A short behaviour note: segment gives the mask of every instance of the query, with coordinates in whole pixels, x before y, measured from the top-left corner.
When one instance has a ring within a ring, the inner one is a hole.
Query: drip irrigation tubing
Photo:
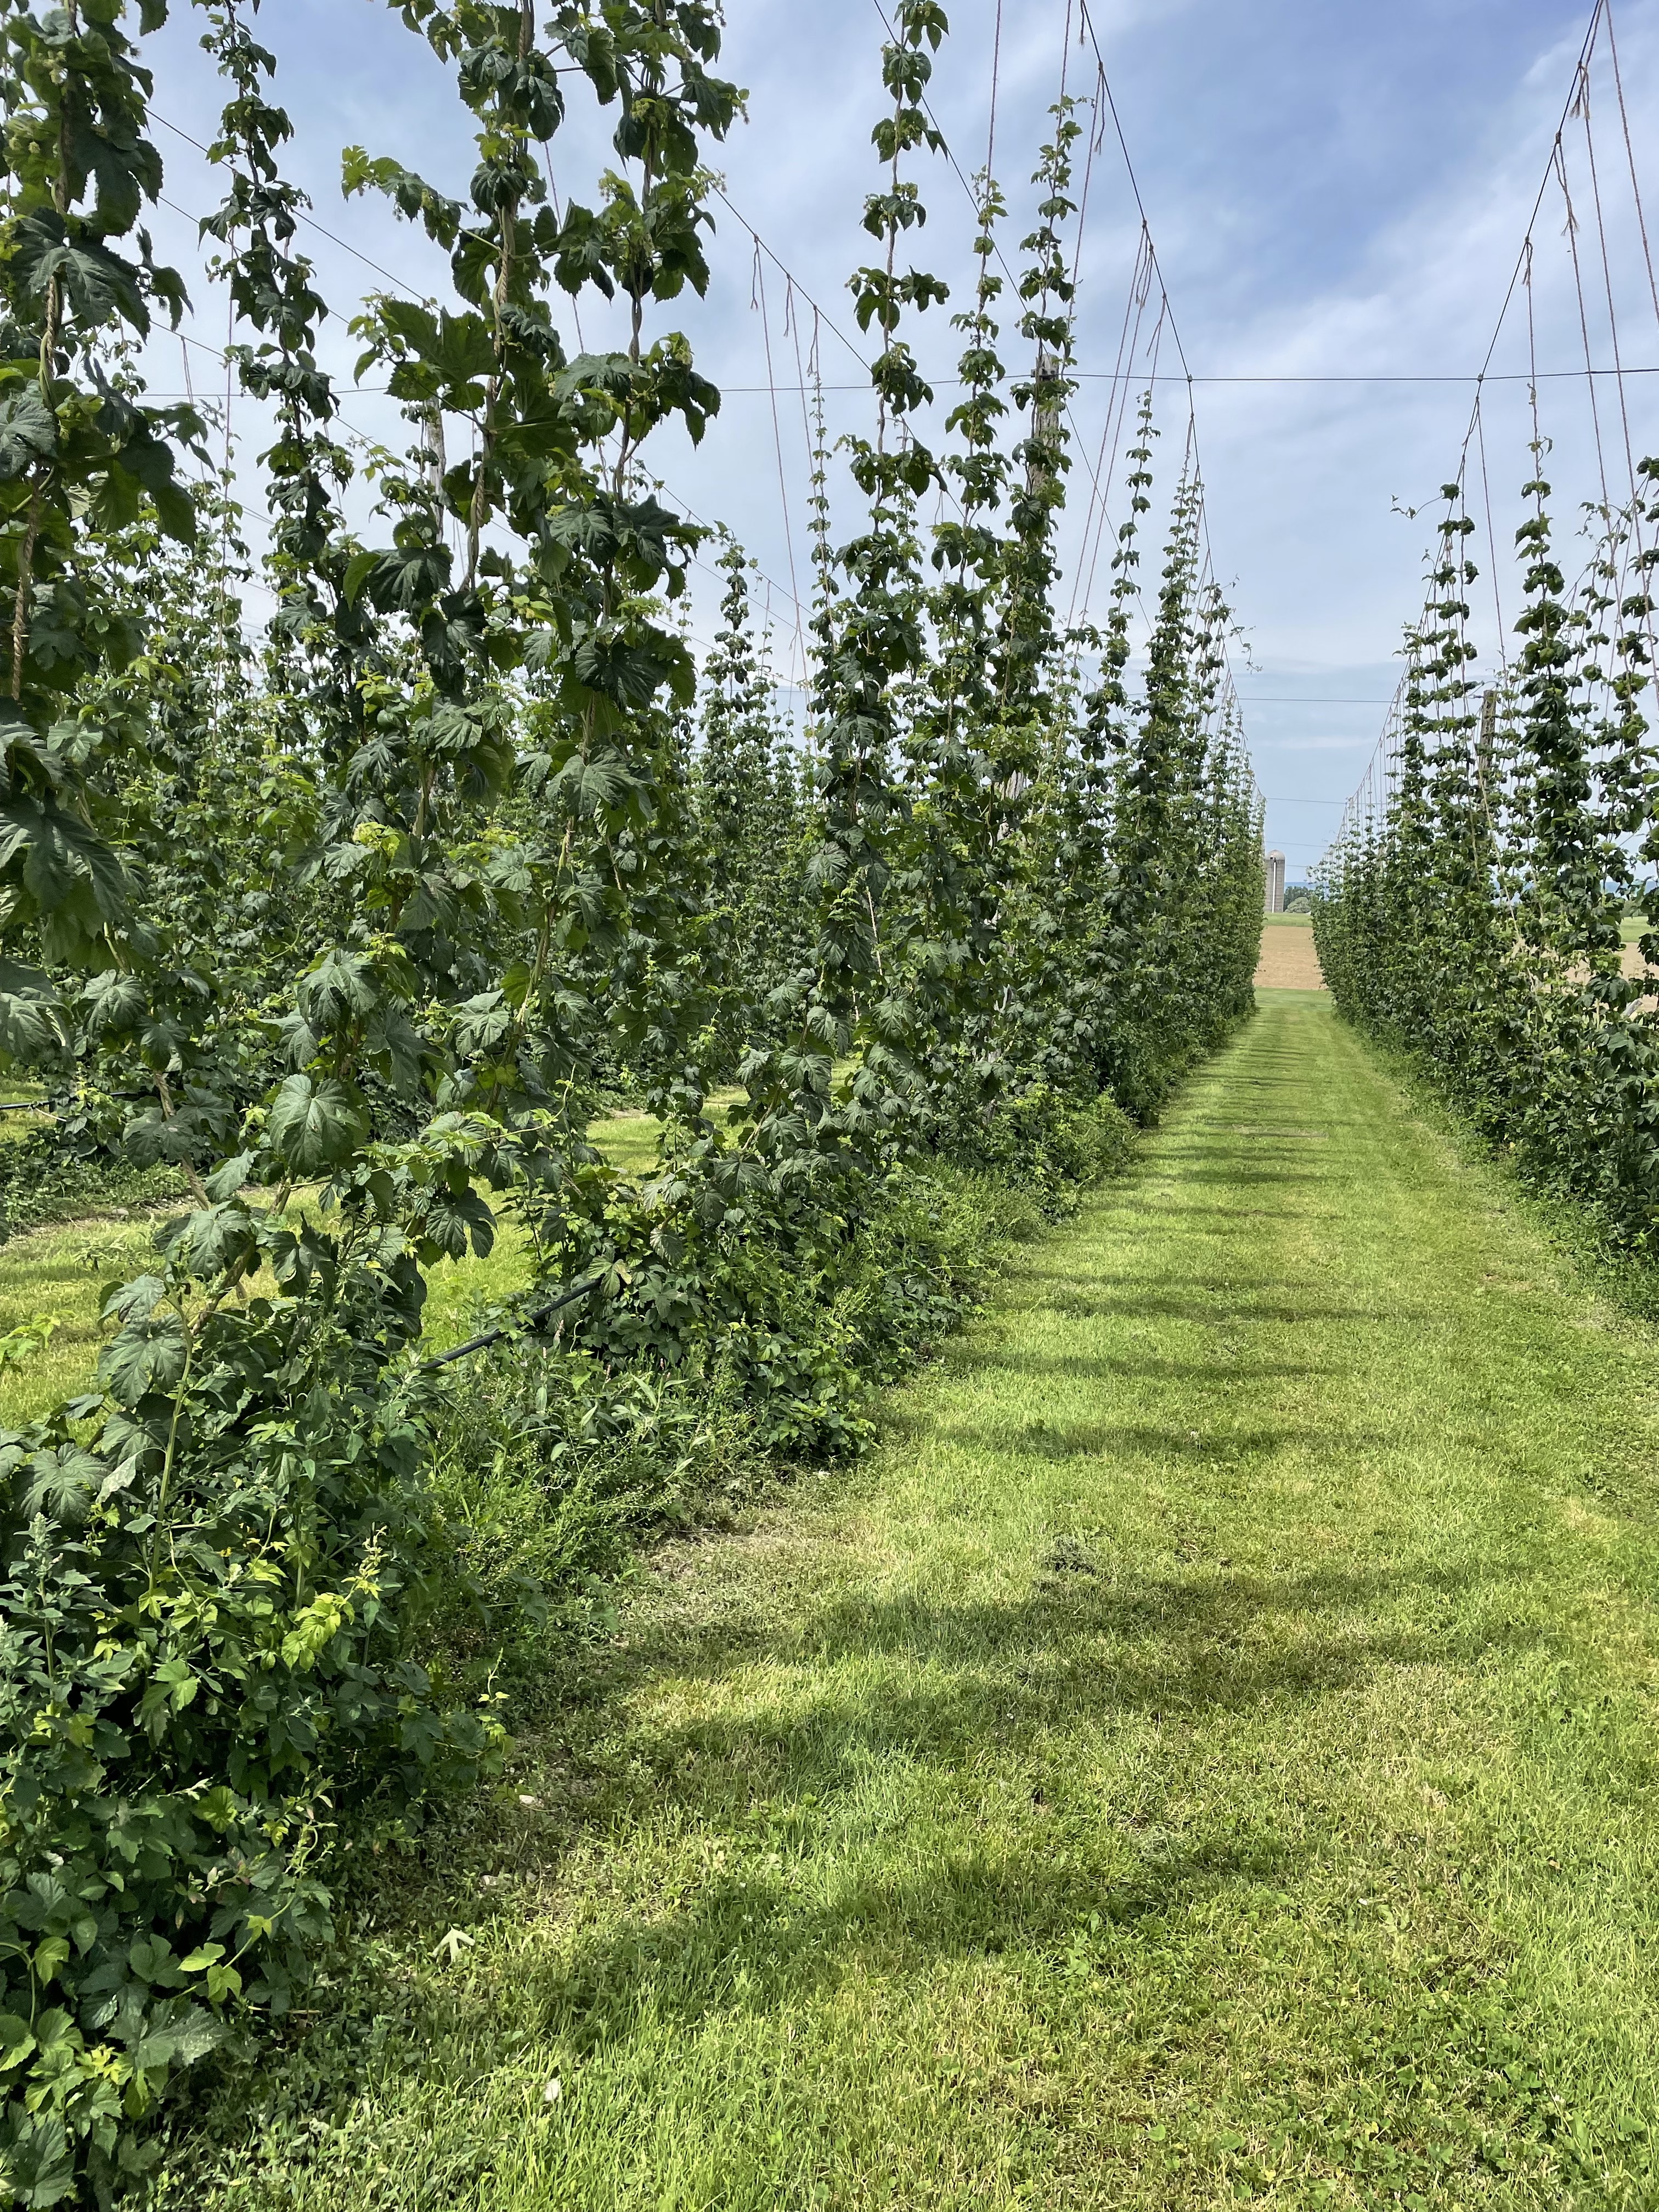
[[[441,1368],[504,1341],[532,1334],[557,1312],[574,1304],[603,1285],[610,1272],[608,1268],[557,1298],[532,1310],[520,1322],[486,1332],[444,1353],[420,1362],[418,1371],[424,1372]]]

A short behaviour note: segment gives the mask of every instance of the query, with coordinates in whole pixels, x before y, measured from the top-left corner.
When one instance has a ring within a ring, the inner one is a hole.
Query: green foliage
[[[19,1233],[92,1212],[165,1205],[183,1196],[187,1187],[181,1173],[164,1166],[141,1170],[100,1148],[84,1152],[53,1130],[35,1127],[0,1146],[0,1243]]]
[[[1040,1082],[1028,1085],[1003,1102],[975,1133],[975,1157],[983,1171],[1017,1183],[1044,1215],[1055,1218],[1073,1209],[1077,1194],[1122,1169],[1130,1156],[1137,1125],[1106,1091],[1081,1107],[1066,1094]]]
[[[494,1758],[500,1729],[465,1711],[437,1711],[428,1676],[407,1652],[406,1617],[433,1570],[428,1500],[417,1474],[429,1449],[428,1410],[403,1386],[313,1387],[283,1433],[238,1433],[232,1413],[260,1357],[276,1349],[256,1309],[191,1338],[156,1278],[114,1294],[121,1324],[101,1368],[110,1413],[96,1451],[86,1447],[87,1401],[0,1446],[0,2027],[13,2093],[0,2135],[6,2178],[21,2202],[48,2205],[71,2193],[81,2173],[103,2195],[147,2162],[131,2127],[153,2108],[171,2073],[224,2045],[241,2005],[283,2013],[331,1926],[320,1854],[343,1801],[393,1820],[434,1779],[466,1779]]]
[[[13,1222],[58,1203],[47,1162],[82,1161],[82,1196],[164,1188],[184,1201],[137,1280],[108,1285],[98,1388],[0,1443],[0,2014],[6,2045],[0,2168],[23,2202],[119,2192],[149,2158],[141,2125],[175,2074],[287,2008],[329,1938],[341,1830],[416,1820],[422,1796],[487,1768],[501,1745],[490,1662],[646,1529],[763,1464],[845,1457],[870,1437],[873,1397],[968,1310],[997,1237],[1026,1233],[1117,1162],[1179,1073],[1247,1013],[1259,907],[1259,812],[1224,687],[1225,610],[1202,567],[1200,483],[1182,472],[1144,687],[1127,686],[1136,531],[1152,504],[1148,403],[1107,639],[1059,633],[1054,538],[1070,459],[1072,104],[1057,106],[1018,299],[1030,367],[1003,395],[991,178],[978,187],[980,272],[945,457],[915,435],[927,391],[905,331],[945,289],[900,257],[926,218],[909,157],[940,147],[922,102],[946,21],[933,0],[902,0],[888,45],[856,313],[879,337],[877,429],[848,452],[864,512],[833,545],[819,439],[814,667],[806,729],[780,714],[732,545],[719,647],[701,674],[672,614],[703,533],[658,497],[647,441],[666,425],[700,439],[720,400],[659,311],[707,288],[708,154],[741,111],[702,0],[447,8],[403,0],[394,12],[451,76],[477,146],[465,198],[366,148],[345,153],[345,189],[381,193],[447,260],[444,299],[370,298],[352,327],[410,422],[405,452],[351,448],[317,345],[326,307],[296,242],[303,201],[278,162],[291,129],[239,0],[199,0],[224,92],[214,270],[236,307],[240,380],[277,417],[264,465],[276,616],[249,645],[239,514],[223,490],[189,505],[171,474],[200,425],[141,404],[122,348],[178,281],[116,251],[160,180],[119,5],[5,21],[18,87],[9,149],[20,248],[0,268],[9,331],[0,405],[0,575],[17,580],[0,880],[0,1052],[42,1078],[56,1127],[4,1148]],[[560,1316],[557,1340],[434,1382],[419,1352],[429,1271],[492,1248],[505,1209],[528,1236],[538,1301],[590,1276],[601,1288]],[[593,203],[550,203],[543,160],[579,97],[616,119]],[[617,1087],[644,1098],[660,1127],[654,1171],[627,1178],[587,1141],[594,1098]],[[625,344],[571,353],[555,304],[592,288],[622,307]],[[922,496],[951,484],[961,513],[924,531]],[[355,530],[343,501],[360,474],[375,505]]]
[[[749,1495],[778,1462],[851,1456],[874,1435],[875,1393],[931,1353],[977,1302],[1003,1245],[1036,1232],[1043,1220],[1027,1194],[987,1175],[896,1170],[878,1209],[811,1273],[790,1272],[736,1243],[664,1295],[700,1293],[708,1322],[688,1353],[683,1334],[641,1334],[618,1365],[609,1334],[598,1344],[579,1326],[555,1347],[514,1346],[473,1364],[459,1387],[437,1484],[454,1524],[468,1587],[483,1594],[489,1611],[472,1606],[443,1627],[458,1663],[495,1667],[505,1628],[507,1676],[519,1696],[533,1701],[549,1606],[563,1625],[605,1618],[606,1583],[627,1561],[642,1530],[681,1525],[727,1498]],[[1042,1160],[1045,1188],[1057,1199],[1122,1165],[1127,1151],[1121,1115],[1073,1116]],[[1011,1143],[1008,1154],[1025,1170],[1031,1154]]]
[[[722,603],[723,623],[702,672],[702,740],[693,769],[693,806],[707,849],[709,920],[721,948],[720,970],[728,981],[720,1074],[729,1076],[752,1036],[782,1042],[778,1017],[799,975],[811,964],[812,939],[806,880],[813,823],[806,802],[804,770],[782,721],[752,629],[750,580],[752,566],[734,543],[720,556],[727,582]]]
[[[22,398],[12,405],[9,553],[18,588],[3,926],[37,960],[4,970],[6,1037],[125,1108],[127,1157],[182,1171],[197,1206],[166,1235],[154,1272],[111,1291],[99,1389],[28,1432],[0,1437],[6,1627],[0,1766],[0,1956],[9,2053],[0,2156],[15,2195],[43,2205],[83,2187],[107,2195],[145,2162],[135,2130],[173,2073],[223,2043],[235,2019],[282,2011],[330,1927],[325,1849],[337,1803],[390,1820],[492,1756],[492,1729],[412,1656],[418,1624],[448,1556],[431,1486],[435,1400],[409,1371],[429,1265],[492,1237],[486,1189],[556,1182],[570,1159],[595,1183],[568,1033],[585,1016],[556,968],[563,951],[625,952],[651,878],[639,868],[670,744],[658,695],[690,696],[690,662],[641,594],[679,590],[693,533],[635,481],[638,443],[670,415],[697,430],[716,401],[677,338],[641,348],[643,305],[702,284],[697,135],[730,122],[736,94],[704,71],[719,43],[702,8],[610,9],[602,40],[572,9],[558,32],[602,103],[623,105],[617,152],[643,179],[550,237],[532,152],[562,118],[563,94],[528,12],[408,10],[458,72],[484,153],[467,222],[434,191],[360,163],[452,250],[460,316],[370,311],[364,336],[418,415],[477,412],[477,459],[459,477],[380,470],[387,546],[354,545],[334,503],[350,464],[330,434],[335,402],[312,344],[323,305],[292,245],[297,197],[275,167],[288,119],[263,96],[272,64],[229,5],[209,7],[210,46],[232,89],[216,155],[230,173],[220,270],[259,343],[241,356],[245,382],[278,403],[270,710],[251,702],[231,591],[200,591],[216,556],[171,487],[154,415],[109,397],[90,410],[54,382],[60,351],[88,361],[112,318],[143,330],[146,295],[177,296],[147,264],[96,291],[102,246],[35,273],[14,252],[6,296],[64,435]],[[148,89],[110,10],[86,36],[73,16],[7,21],[41,117],[18,115],[10,143],[21,225],[122,236],[160,169],[137,131]],[[215,654],[159,618],[95,650],[63,642],[65,562],[105,535],[86,569],[131,604],[127,558],[155,523],[192,538],[165,605],[218,622]],[[634,301],[630,352],[568,363],[540,294],[585,219],[595,274]],[[515,781],[539,801],[535,845],[492,819]],[[195,890],[181,900],[155,849],[161,819]],[[289,1218],[298,1182],[324,1184],[321,1209]],[[504,527],[531,549],[519,568],[486,535]],[[100,805],[126,846],[127,865],[96,834]],[[459,574],[441,529],[446,513],[462,526]],[[134,191],[110,199],[124,151]],[[216,825],[218,797],[251,793]]]
[[[1450,484],[1423,618],[1408,634],[1395,776],[1386,810],[1348,826],[1316,885],[1315,926],[1322,967],[1344,1012],[1420,1058],[1451,1097],[1541,1186],[1587,1203],[1612,1241],[1646,1255],[1659,1228],[1659,1042],[1643,980],[1623,973],[1624,915],[1650,903],[1640,872],[1656,855],[1653,774],[1641,701],[1653,677],[1650,526],[1659,516],[1648,489],[1626,510],[1596,509],[1590,562],[1571,590],[1553,552],[1548,485],[1537,477],[1525,488],[1534,511],[1517,532],[1525,597],[1519,656],[1497,671],[1477,701],[1466,592],[1474,574],[1462,485]],[[1639,476],[1650,488],[1659,465],[1644,460]]]
[[[1655,2191],[1648,1926],[1659,1866],[1650,1792],[1655,1339],[1616,1325],[1489,1176],[1402,1108],[1398,1085],[1313,994],[1265,1009],[1173,1109],[1137,1178],[1022,1266],[988,1325],[891,1409],[892,1442],[853,1486],[810,1486],[745,1518],[737,1540],[676,1546],[611,1633],[570,1656],[556,1720],[525,1743],[511,1781],[364,1887],[363,1930],[309,2021],[177,2121],[167,2146],[167,2212],[378,2212],[432,2197],[507,2212],[811,2203],[1057,2212],[1191,2212],[1642,2206]]]
[[[174,479],[174,441],[198,440],[204,426],[191,409],[140,406],[100,368],[100,357],[122,337],[148,335],[157,307],[176,320],[184,297],[177,275],[154,264],[140,216],[159,190],[161,164],[144,134],[149,80],[123,30],[120,0],[99,0],[83,25],[73,8],[40,18],[13,7],[0,24],[6,94],[7,246],[0,263],[0,599],[6,611],[0,708],[0,1068],[40,1059],[61,1036],[65,1015],[42,959],[104,968],[122,964],[129,887],[105,835],[89,772],[123,736],[68,711],[82,681],[128,665],[140,644],[132,605],[98,549],[147,511],[168,535],[188,539],[196,526],[191,500]]]
[[[9,1366],[20,1366],[47,1348],[58,1324],[55,1316],[32,1320],[0,1335],[0,1374]]]

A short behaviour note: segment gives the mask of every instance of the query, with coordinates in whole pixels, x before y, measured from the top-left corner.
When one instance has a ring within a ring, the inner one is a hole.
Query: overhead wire
[[[1425,372],[1256,373],[1194,374],[1164,373],[1136,380],[1139,382],[1200,386],[1309,386],[1365,384],[1438,385],[1522,384],[1534,380],[1525,372],[1482,374],[1473,370]],[[1659,375],[1659,365],[1626,366],[1621,368],[1601,367],[1538,371],[1537,381],[1545,382]],[[1115,371],[1074,368],[1067,373],[1073,382],[1115,382]],[[723,396],[765,396],[773,387],[764,384],[722,384]],[[926,381],[936,387],[961,384],[963,378],[954,374],[927,372]],[[829,392],[858,392],[870,388],[864,381],[844,383],[825,382],[823,388]],[[795,388],[780,384],[780,392]]]
[[[919,102],[934,132],[939,147],[975,211],[978,204],[972,185],[955,153],[933,107],[923,94]],[[1067,400],[1064,410],[1079,453],[1097,498],[1100,489],[1098,480],[1089,462],[1087,450],[1079,435],[1075,416]],[[1018,290],[1019,279],[998,244],[993,249],[1008,282]],[[896,36],[883,0],[871,0],[890,40]],[[1062,55],[1068,54],[1072,0],[1067,0],[1067,29]],[[1138,205],[1139,198],[1138,185],[1135,190]],[[1103,72],[1103,60],[1099,64]]]
[[[406,289],[404,281],[350,243],[326,228],[306,210],[296,207],[294,210],[297,221],[385,277],[398,289]],[[150,118],[211,160],[211,149],[194,136],[152,108],[149,112]],[[174,209],[191,221],[199,221],[181,209]]]
[[[1111,89],[1103,56],[1087,0],[1081,0],[1080,10],[1081,24],[1095,52],[1101,82],[1140,220],[1150,243],[1152,235],[1150,220],[1127,139]],[[1170,328],[1182,368],[1190,380],[1189,365],[1172,311]],[[1159,270],[1159,283],[1167,301],[1169,295]],[[1156,247],[1152,248],[1156,267]]]
[[[805,635],[795,562],[775,381],[771,382],[771,413],[786,548],[795,615],[795,640],[803,680],[806,672]],[[773,358],[763,266],[758,238],[755,240],[754,281],[758,297],[769,378],[773,378]]]
[[[1659,279],[1656,278],[1654,257],[1650,242],[1625,94],[1611,0],[1606,0],[1602,13],[1607,25],[1609,54],[1636,213],[1656,320],[1659,322]]]
[[[1590,176],[1607,307],[1609,337],[1616,374],[1615,383],[1630,492],[1630,538],[1626,548],[1620,599],[1626,599],[1632,575],[1640,582],[1650,668],[1659,667],[1659,637],[1656,637],[1654,599],[1646,587],[1648,562],[1644,522],[1644,504],[1638,494],[1638,474],[1624,374],[1616,300],[1590,112],[1590,86],[1587,76],[1582,103],[1586,158]],[[1614,75],[1626,149],[1630,154],[1632,196],[1652,292],[1653,273],[1643,209],[1620,84]],[[1610,52],[1616,71],[1611,0],[1606,0],[1604,9]],[[1655,295],[1656,319],[1659,320],[1659,295]]]
[[[295,213],[299,221],[386,279],[401,296],[417,302],[428,296],[409,282],[372,257],[363,252],[349,240],[325,226],[307,212],[296,209]],[[201,340],[179,331],[180,343],[205,353],[228,368],[234,368],[234,363],[228,351],[212,346]],[[210,151],[202,142],[168,118],[152,111],[155,120],[205,155]],[[687,503],[665,483],[663,488],[699,527],[707,528]],[[162,202],[183,219],[200,227],[202,219],[168,198]],[[339,418],[342,427],[356,436],[370,443],[376,441],[368,439],[368,434],[352,424],[342,415]],[[744,227],[749,230],[757,246],[776,260],[777,257],[745,221]],[[825,317],[825,326],[831,329],[863,363],[863,356]],[[793,589],[785,594],[797,610],[798,623],[802,611],[802,604]],[[741,222],[744,220],[726,196],[723,191],[716,187],[719,195]],[[760,573],[781,592],[784,587],[774,579],[767,576],[763,568]],[[768,385],[754,388],[758,391],[787,389]],[[357,391],[373,393],[378,387],[356,386]],[[580,322],[578,319],[577,330],[579,343],[583,343]],[[228,421],[229,403],[228,385],[227,416]],[[706,568],[707,564],[698,562],[698,566]],[[793,576],[793,554],[791,564]]]
[[[1108,487],[1115,477],[1131,393],[1139,379],[1132,374],[1154,271],[1149,240],[1144,229],[1138,242],[1137,262],[1125,308],[1125,315],[1095,474],[1097,483]],[[1103,495],[1094,501],[1086,517],[1077,580],[1083,580],[1083,556],[1088,558],[1086,581],[1082,581],[1081,606],[1085,614],[1092,598],[1097,564],[1109,518],[1108,501]],[[1091,514],[1097,514],[1091,554],[1089,532]],[[1075,623],[1079,609],[1079,595],[1075,583],[1071,622]]]
[[[1626,580],[1641,563],[1643,524],[1626,379],[1655,373],[1625,362],[1592,116],[1593,68],[1604,30],[1649,294],[1659,322],[1659,295],[1609,0],[1595,0],[1540,179],[1486,351],[1460,453],[1456,482],[1466,488],[1474,464],[1486,526],[1500,684],[1509,666],[1494,504],[1487,451],[1486,386],[1505,382],[1526,386],[1535,460],[1530,473],[1535,484],[1542,474],[1543,434],[1539,410],[1539,386],[1546,382],[1582,381],[1589,401],[1589,425],[1606,542],[1619,541],[1619,571]],[[1571,371],[1540,371],[1534,287],[1538,228],[1553,185],[1560,193],[1583,367]],[[1596,364],[1579,241],[1580,222],[1569,168],[1568,137],[1574,118],[1582,122],[1613,361],[1611,368]],[[1630,498],[1615,507],[1609,480],[1597,385],[1606,376],[1613,379]],[[1523,373],[1496,373],[1492,364],[1518,296],[1525,299],[1528,366]],[[1658,663],[1650,603],[1646,608],[1650,672]],[[1541,514],[1543,493],[1534,493]]]
[[[1144,380],[1152,385],[1185,384],[1189,392],[1189,425],[1196,434],[1195,416],[1190,405],[1190,395],[1196,384],[1285,386],[1361,383],[1437,384],[1472,380],[1461,373],[1344,372],[1325,374],[1302,373],[1236,374],[1200,376],[1193,373],[1162,271],[1148,219],[1146,202],[1105,66],[1099,35],[1087,0],[1079,0],[1077,28],[1079,40],[1086,38],[1092,48],[1097,69],[1097,105],[1105,109],[1101,128],[1108,119],[1116,137],[1142,228],[1136,254],[1145,253],[1146,298],[1150,301],[1152,285],[1158,286],[1162,318],[1182,368],[1178,375],[1152,369]],[[1133,383],[1122,357],[1123,338],[1120,334],[1120,360],[1109,369],[1095,371],[1078,368],[1069,373],[1076,382],[1104,382],[1108,386],[1108,416],[1099,457],[1091,468],[1090,450],[1079,442],[1079,452],[1091,482],[1090,513],[1085,514],[1084,543],[1073,585],[1073,613],[1075,617],[1079,602],[1078,585],[1088,545],[1088,526],[1097,508],[1100,524],[1094,535],[1094,563],[1097,562],[1109,519],[1107,495],[1117,455],[1117,438],[1112,435],[1115,408],[1118,434],[1127,416],[1127,399]],[[763,386],[731,385],[723,387],[732,394],[766,395],[773,415],[774,441],[779,467],[781,502],[784,510],[790,585],[787,592],[775,578],[767,578],[795,610],[798,641],[802,637],[801,623],[805,611],[799,590],[799,577],[794,561],[779,410],[780,398],[793,391],[801,398],[805,428],[805,402],[811,386],[799,365],[799,333],[798,315],[793,320],[799,377],[793,387],[775,377],[769,331],[769,315],[763,301],[763,338],[768,357],[768,380]],[[718,198],[750,236],[757,262],[761,255],[772,261],[786,278],[786,330],[790,331],[796,295],[813,308],[817,326],[826,329],[865,368],[869,366],[859,347],[816,301],[756,227],[750,223],[722,186],[716,188]],[[410,296],[421,296],[392,270],[308,212],[301,211],[299,219],[317,234]],[[1081,264],[1084,222],[1087,216],[1090,179],[1097,134],[1091,134],[1090,162],[1085,167],[1084,195],[1073,263],[1074,281]],[[1659,374],[1659,369],[1645,368],[1597,371],[1592,365],[1583,370],[1540,373],[1547,375],[1595,377],[1605,374],[1641,375]],[[1003,0],[998,0],[994,35],[994,76],[1000,69],[1003,26]],[[200,140],[165,117],[156,117],[159,123],[206,155],[210,149]],[[997,116],[995,82],[988,138],[988,162],[994,152]],[[1491,373],[1493,342],[1482,368],[1474,378],[1478,388],[1484,383],[1503,380]],[[1073,0],[1067,0],[1065,50],[1069,56]],[[966,189],[971,189],[947,143],[945,148],[951,166]],[[1205,510],[1206,557],[1213,574],[1213,553],[1208,544],[1207,507]],[[892,26],[881,0],[874,2],[890,36]],[[863,386],[825,386],[830,391],[854,391],[868,389]],[[932,380],[943,386],[960,380],[945,377]],[[690,506],[677,498],[692,520],[697,519]],[[1627,149],[1634,171],[1633,151],[1628,146],[1628,122],[1626,118]],[[1607,12],[1610,32],[1610,12],[1598,5],[1597,18]],[[1003,268],[1012,276],[1006,259],[999,252]],[[342,423],[356,435],[364,434],[348,423]],[[202,347],[202,341],[185,338],[183,342]],[[217,354],[217,348],[201,347],[209,355]],[[1659,286],[1655,287],[1656,305],[1659,307]],[[175,210],[190,221],[186,210]],[[1090,565],[1091,590],[1095,569]],[[1111,462],[1104,458],[1109,448]]]
[[[1564,145],[1558,140],[1553,158],[1566,214],[1565,231],[1573,275],[1577,307],[1587,372],[1593,368],[1594,357],[1578,246],[1579,225],[1566,173]],[[1595,383],[1592,375],[1588,385],[1598,474],[1604,512],[1611,506]]]
[[[1096,58],[1101,89],[1105,98],[1136,204],[1169,316],[1170,332],[1189,391],[1189,414],[1196,436],[1196,415],[1192,393],[1194,380],[1157,256],[1146,204],[1105,65],[1104,57],[1087,0],[1079,0],[1081,29],[1087,35]],[[1207,505],[1200,502],[1200,522],[1204,538],[1206,557],[1214,567],[1213,550],[1210,542]]]

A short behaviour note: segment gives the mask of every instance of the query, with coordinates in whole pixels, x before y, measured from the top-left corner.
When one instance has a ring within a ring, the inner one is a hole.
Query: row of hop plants
[[[1644,705],[1654,675],[1658,460],[1641,462],[1632,501],[1585,509],[1587,551],[1572,581],[1561,563],[1540,440],[1516,542],[1524,599],[1515,649],[1484,676],[1470,635],[1474,526],[1461,484],[1447,485],[1423,617],[1408,630],[1389,773],[1380,804],[1352,817],[1315,879],[1314,928],[1322,968],[1344,1015],[1416,1060],[1449,1100],[1539,1188],[1587,1206],[1612,1244],[1647,1258],[1659,1249],[1659,1009],[1648,969],[1659,969],[1653,873],[1659,860],[1659,783]]]
[[[236,506],[210,478],[200,416],[146,398],[132,349],[185,303],[143,225],[162,186],[139,38],[162,25],[167,0],[74,0],[43,18],[9,0],[0,13],[6,132],[0,357],[0,1071],[43,1082],[79,1139],[174,1178],[185,1198],[142,1275],[109,1287],[96,1382],[25,1431],[0,1431],[0,2197],[37,2207],[142,2188],[168,2083],[289,2008],[335,1930],[337,1869],[352,1825],[408,1823],[425,1798],[499,1771],[506,1744],[497,1696],[434,1655],[430,1623],[483,1602],[434,1485],[465,1380],[422,1358],[428,1283],[509,1224],[530,1255],[526,1312],[580,1285],[556,1350],[517,1354],[541,1423],[618,1428],[671,1384],[736,1408],[758,1450],[823,1456],[858,1441],[857,1395],[960,1309],[939,1226],[940,1176],[1018,1175],[1057,1204],[1249,1010],[1261,892],[1259,809],[1224,684],[1225,607],[1203,576],[1200,484],[1181,472],[1140,683],[1130,679],[1154,441],[1144,409],[1104,629],[1064,634],[1054,619],[1054,532],[1068,469],[1072,106],[1060,103],[1012,301],[994,270],[1002,195],[988,177],[949,451],[932,453],[915,427],[930,396],[904,332],[946,287],[903,263],[926,215],[911,164],[938,143],[923,99],[946,21],[934,0],[901,0],[889,44],[857,314],[879,337],[874,431],[848,443],[859,527],[837,543],[819,452],[813,680],[804,732],[781,718],[740,550],[726,549],[721,635],[701,672],[677,615],[703,536],[652,487],[649,441],[670,422],[700,440],[720,399],[662,310],[708,286],[708,154],[742,113],[708,0],[398,0],[393,16],[448,70],[478,149],[465,198],[364,149],[344,155],[346,190],[384,193],[447,260],[447,299],[363,301],[352,327],[410,423],[406,453],[355,448],[318,349],[324,319],[255,0],[195,0],[226,100],[212,154],[226,189],[207,226],[241,335],[235,367],[276,424],[264,465],[274,613],[250,648]],[[595,1109],[622,1088],[658,1118],[658,1168],[629,1182],[587,1139]],[[570,104],[613,117],[612,164],[589,198],[546,182]],[[572,351],[555,294],[603,296],[616,344]],[[921,503],[943,487],[956,518],[924,530]],[[1003,368],[1006,317],[1029,372]]]

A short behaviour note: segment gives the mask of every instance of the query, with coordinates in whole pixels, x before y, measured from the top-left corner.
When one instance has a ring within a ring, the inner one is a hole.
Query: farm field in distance
[[[1325,987],[1314,946],[1311,915],[1290,914],[1265,915],[1260,953],[1255,975],[1256,988],[1321,990]]]

